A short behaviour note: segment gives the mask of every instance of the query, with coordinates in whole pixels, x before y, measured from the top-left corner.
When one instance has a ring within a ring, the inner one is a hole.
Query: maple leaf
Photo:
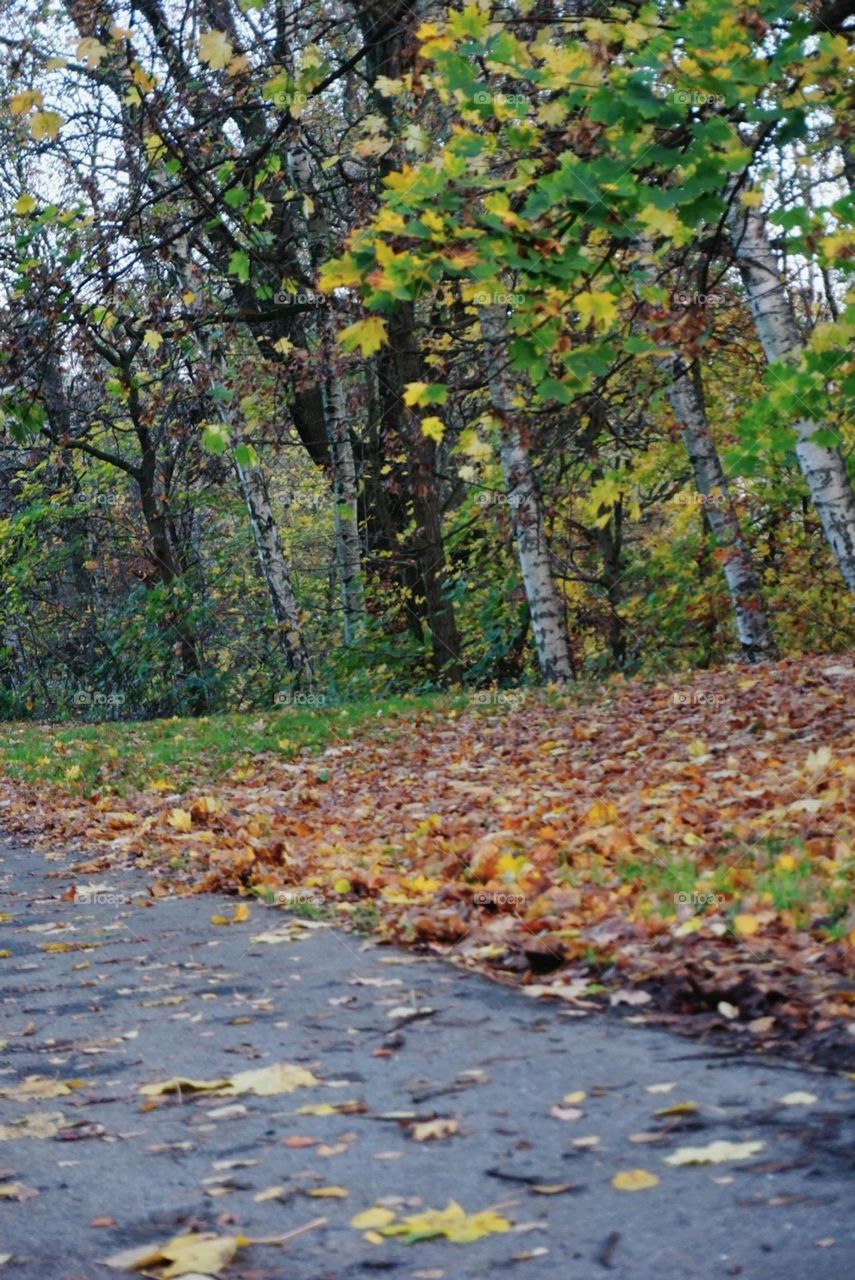
[[[75,52],[77,57],[84,60],[90,69],[96,68],[108,52],[107,47],[94,37],[85,37],[78,42]]]
[[[39,141],[44,138],[55,140],[63,124],[63,119],[58,113],[50,111],[39,111],[31,116],[29,122],[30,131],[34,140]]]
[[[445,426],[441,419],[434,416],[430,416],[423,419],[420,424],[421,433],[424,437],[433,441],[439,445],[442,441],[445,430]]]
[[[379,317],[371,317],[364,320],[355,322],[340,331],[339,338],[343,346],[348,350],[358,349],[363,356],[370,356],[376,353],[387,341],[387,334],[385,322]]]
[[[617,313],[617,299],[610,293],[602,291],[599,292],[583,292],[574,299],[574,304],[583,320],[592,321],[597,328],[607,328],[613,321]]]
[[[199,54],[200,60],[208,65],[214,70],[218,70],[227,66],[234,56],[232,44],[224,31],[212,30],[202,34],[199,39]]]
[[[40,108],[43,104],[43,97],[41,92],[37,90],[26,90],[13,95],[8,104],[9,110],[12,115],[24,115],[34,107]]]

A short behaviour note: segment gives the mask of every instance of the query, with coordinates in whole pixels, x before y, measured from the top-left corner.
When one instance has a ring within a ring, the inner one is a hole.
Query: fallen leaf
[[[469,1243],[495,1233],[504,1233],[511,1230],[511,1223],[492,1209],[469,1215],[468,1216],[459,1204],[451,1200],[445,1210],[429,1209],[422,1213],[405,1217],[379,1229],[379,1235],[400,1237],[405,1245],[437,1237],[443,1237],[454,1243]]]
[[[349,1225],[359,1230],[374,1230],[388,1225],[393,1222],[396,1215],[392,1210],[378,1206],[353,1216]]]
[[[569,1122],[576,1121],[584,1117],[584,1113],[580,1108],[567,1107],[563,1107],[556,1105],[549,1107],[549,1115],[562,1121]]]
[[[459,1125],[457,1121],[450,1119],[438,1119],[414,1124],[409,1129],[410,1136],[416,1141],[421,1142],[449,1137],[459,1131]]]
[[[653,1188],[659,1184],[659,1178],[654,1174],[642,1169],[636,1169],[617,1172],[611,1179],[611,1184],[616,1190],[632,1192]]]
[[[8,1141],[23,1138],[32,1138],[36,1139],[51,1138],[57,1134],[66,1122],[65,1117],[60,1113],[51,1113],[37,1112],[25,1116],[6,1125],[0,1125],[0,1141]]]
[[[622,989],[612,993],[610,997],[610,1006],[616,1006],[622,1004],[626,1004],[632,1006],[637,1006],[645,1004],[651,1001],[652,997],[648,992],[640,989]]]
[[[761,1141],[752,1141],[737,1143],[724,1140],[712,1141],[705,1147],[688,1147],[680,1148],[671,1155],[664,1158],[665,1163],[677,1166],[699,1164],[716,1164],[731,1160],[739,1160],[751,1158],[765,1147],[765,1143]]]
[[[215,1080],[196,1080],[180,1077],[174,1077],[166,1081],[140,1086],[139,1092],[150,1097],[179,1092],[207,1092],[223,1096],[237,1096],[243,1094],[253,1094],[259,1096],[270,1096],[291,1092],[300,1087],[315,1087],[322,1082],[305,1068],[286,1063],[278,1063],[268,1067],[241,1072],[230,1078]]]
[[[0,1096],[13,1099],[17,1101],[42,1100],[50,1099],[71,1094],[74,1089],[82,1087],[84,1083],[81,1079],[65,1082],[38,1075],[33,1075],[25,1078],[21,1084],[7,1086],[0,1088]]]
[[[39,1192],[35,1189],[16,1182],[0,1182],[0,1199],[23,1201],[39,1196]]]
[[[698,1110],[698,1104],[692,1101],[686,1101],[664,1108],[658,1109],[654,1112],[654,1116],[662,1118],[696,1113]]]
[[[175,830],[181,832],[189,832],[192,828],[192,818],[189,812],[181,808],[173,808],[170,812],[167,818],[167,823]]]

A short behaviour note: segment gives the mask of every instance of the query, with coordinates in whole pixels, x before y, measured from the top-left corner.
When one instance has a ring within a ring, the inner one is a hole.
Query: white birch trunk
[[[533,634],[541,675],[545,681],[564,683],[573,679],[564,603],[553,576],[539,492],[527,445],[520,429],[514,404],[514,380],[508,369],[504,307],[495,305],[479,308],[480,325],[484,343],[487,378],[493,411],[500,421],[501,435],[500,455],[526,597],[529,605]]]
[[[336,346],[335,331],[329,312],[331,301],[326,298],[322,304],[324,311],[317,328],[325,372],[322,387],[325,425],[332,466],[332,487],[335,509],[336,561],[343,607],[343,637],[348,646],[360,632],[365,614],[365,607],[358,522],[358,489],[356,464],[346,411],[346,398],[335,356]],[[289,167],[295,183],[311,202],[311,211],[306,215],[307,245],[313,268],[318,269],[327,255],[332,239],[322,196],[315,188],[313,168],[308,153],[298,147],[289,157]]]
[[[232,457],[244,502],[248,513],[262,571],[273,613],[277,623],[281,647],[289,669],[297,676],[310,676],[311,671],[308,654],[304,643],[298,608],[294,594],[278,528],[272,508],[266,477],[259,465],[243,465],[233,453]],[[239,436],[234,436],[233,444],[241,443]]]
[[[750,662],[773,659],[776,652],[764,605],[761,588],[740,529],[739,521],[728,482],[710,432],[701,388],[692,372],[680,358],[668,361],[671,380],[667,392],[693,472],[697,489],[702,498],[710,527],[725,554],[723,569],[732,605],[743,660]]]
[[[801,339],[790,300],[761,213],[734,203],[728,219],[735,251],[759,339],[769,363],[797,355],[801,348]],[[839,450],[816,442],[813,438],[822,425],[804,417],[795,423],[797,437],[795,451],[799,466],[807,484],[827,541],[850,590],[855,591],[855,497],[844,459]]]
[[[365,610],[358,522],[358,487],[356,467],[347,415],[344,386],[335,365],[335,335],[329,318],[325,318],[321,326],[326,371],[324,387],[325,416],[332,463],[332,481],[335,516],[336,559],[343,610],[343,637],[345,645],[350,645],[361,631]]]
[[[244,438],[244,421],[239,409],[218,400],[217,405],[218,416],[228,430],[232,461],[248,516],[272,612],[277,625],[278,642],[289,670],[293,672],[298,681],[304,677],[311,679],[311,664],[303,637],[300,616],[280,535],[270,499],[266,474],[258,461],[247,465],[240,462],[236,452],[237,446],[249,444]],[[212,357],[204,342],[197,337],[197,346],[205,361],[210,364]],[[220,366],[219,372],[224,381],[225,370]]]

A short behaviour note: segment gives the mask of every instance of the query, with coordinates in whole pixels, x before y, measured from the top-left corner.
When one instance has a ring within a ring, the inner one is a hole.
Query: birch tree
[[[730,486],[712,437],[706,413],[699,366],[695,363],[691,368],[678,356],[669,361],[670,382],[667,392],[710,527],[724,553],[723,569],[732,605],[737,634],[743,659],[748,662],[774,658],[776,652],[759,581],[741,530]]]
[[[746,208],[732,199],[728,216],[734,251],[759,339],[768,363],[797,359],[803,347],[791,301],[769,238],[765,219],[756,208]],[[827,540],[848,587],[855,593],[855,494],[841,450],[819,442],[815,438],[823,425],[803,416],[795,422],[796,439],[795,453]]]
[[[484,357],[492,409],[500,424],[500,457],[525,592],[530,611],[532,632],[541,675],[546,682],[566,683],[574,677],[567,630],[564,603],[553,575],[540,495],[525,433],[520,423],[513,377],[509,371],[504,306],[492,304],[479,308],[480,326],[484,344]]]

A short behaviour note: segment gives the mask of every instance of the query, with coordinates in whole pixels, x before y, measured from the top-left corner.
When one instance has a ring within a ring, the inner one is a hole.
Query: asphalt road
[[[855,1272],[855,1083],[840,1076],[730,1055],[627,1020],[579,1011],[555,1002],[536,1000],[450,966],[372,945],[328,927],[302,928],[287,912],[253,903],[248,921],[217,926],[210,916],[232,917],[236,901],[206,897],[150,900],[143,876],[127,870],[101,879],[73,873],[75,855],[55,858],[0,841],[0,1256],[0,1280],[103,1280],[129,1273],[102,1265],[114,1253],[198,1230],[258,1240],[308,1228],[280,1243],[243,1245],[221,1273],[228,1280],[541,1280],[843,1280]],[[453,1199],[470,1215],[492,1208],[513,1227],[472,1241],[367,1239],[350,1219],[378,1204],[400,1218],[446,1207]],[[282,1061],[310,1071],[320,1083],[271,1096],[191,1093],[147,1097],[139,1088],[174,1077],[219,1081]],[[749,1157],[696,1166],[668,1164],[667,1156],[717,1141],[761,1144]],[[614,1188],[613,1177],[636,1169],[657,1176],[658,1184],[633,1192]],[[278,943],[253,940],[271,932],[286,935]],[[37,1097],[72,1081],[68,1093]]]

